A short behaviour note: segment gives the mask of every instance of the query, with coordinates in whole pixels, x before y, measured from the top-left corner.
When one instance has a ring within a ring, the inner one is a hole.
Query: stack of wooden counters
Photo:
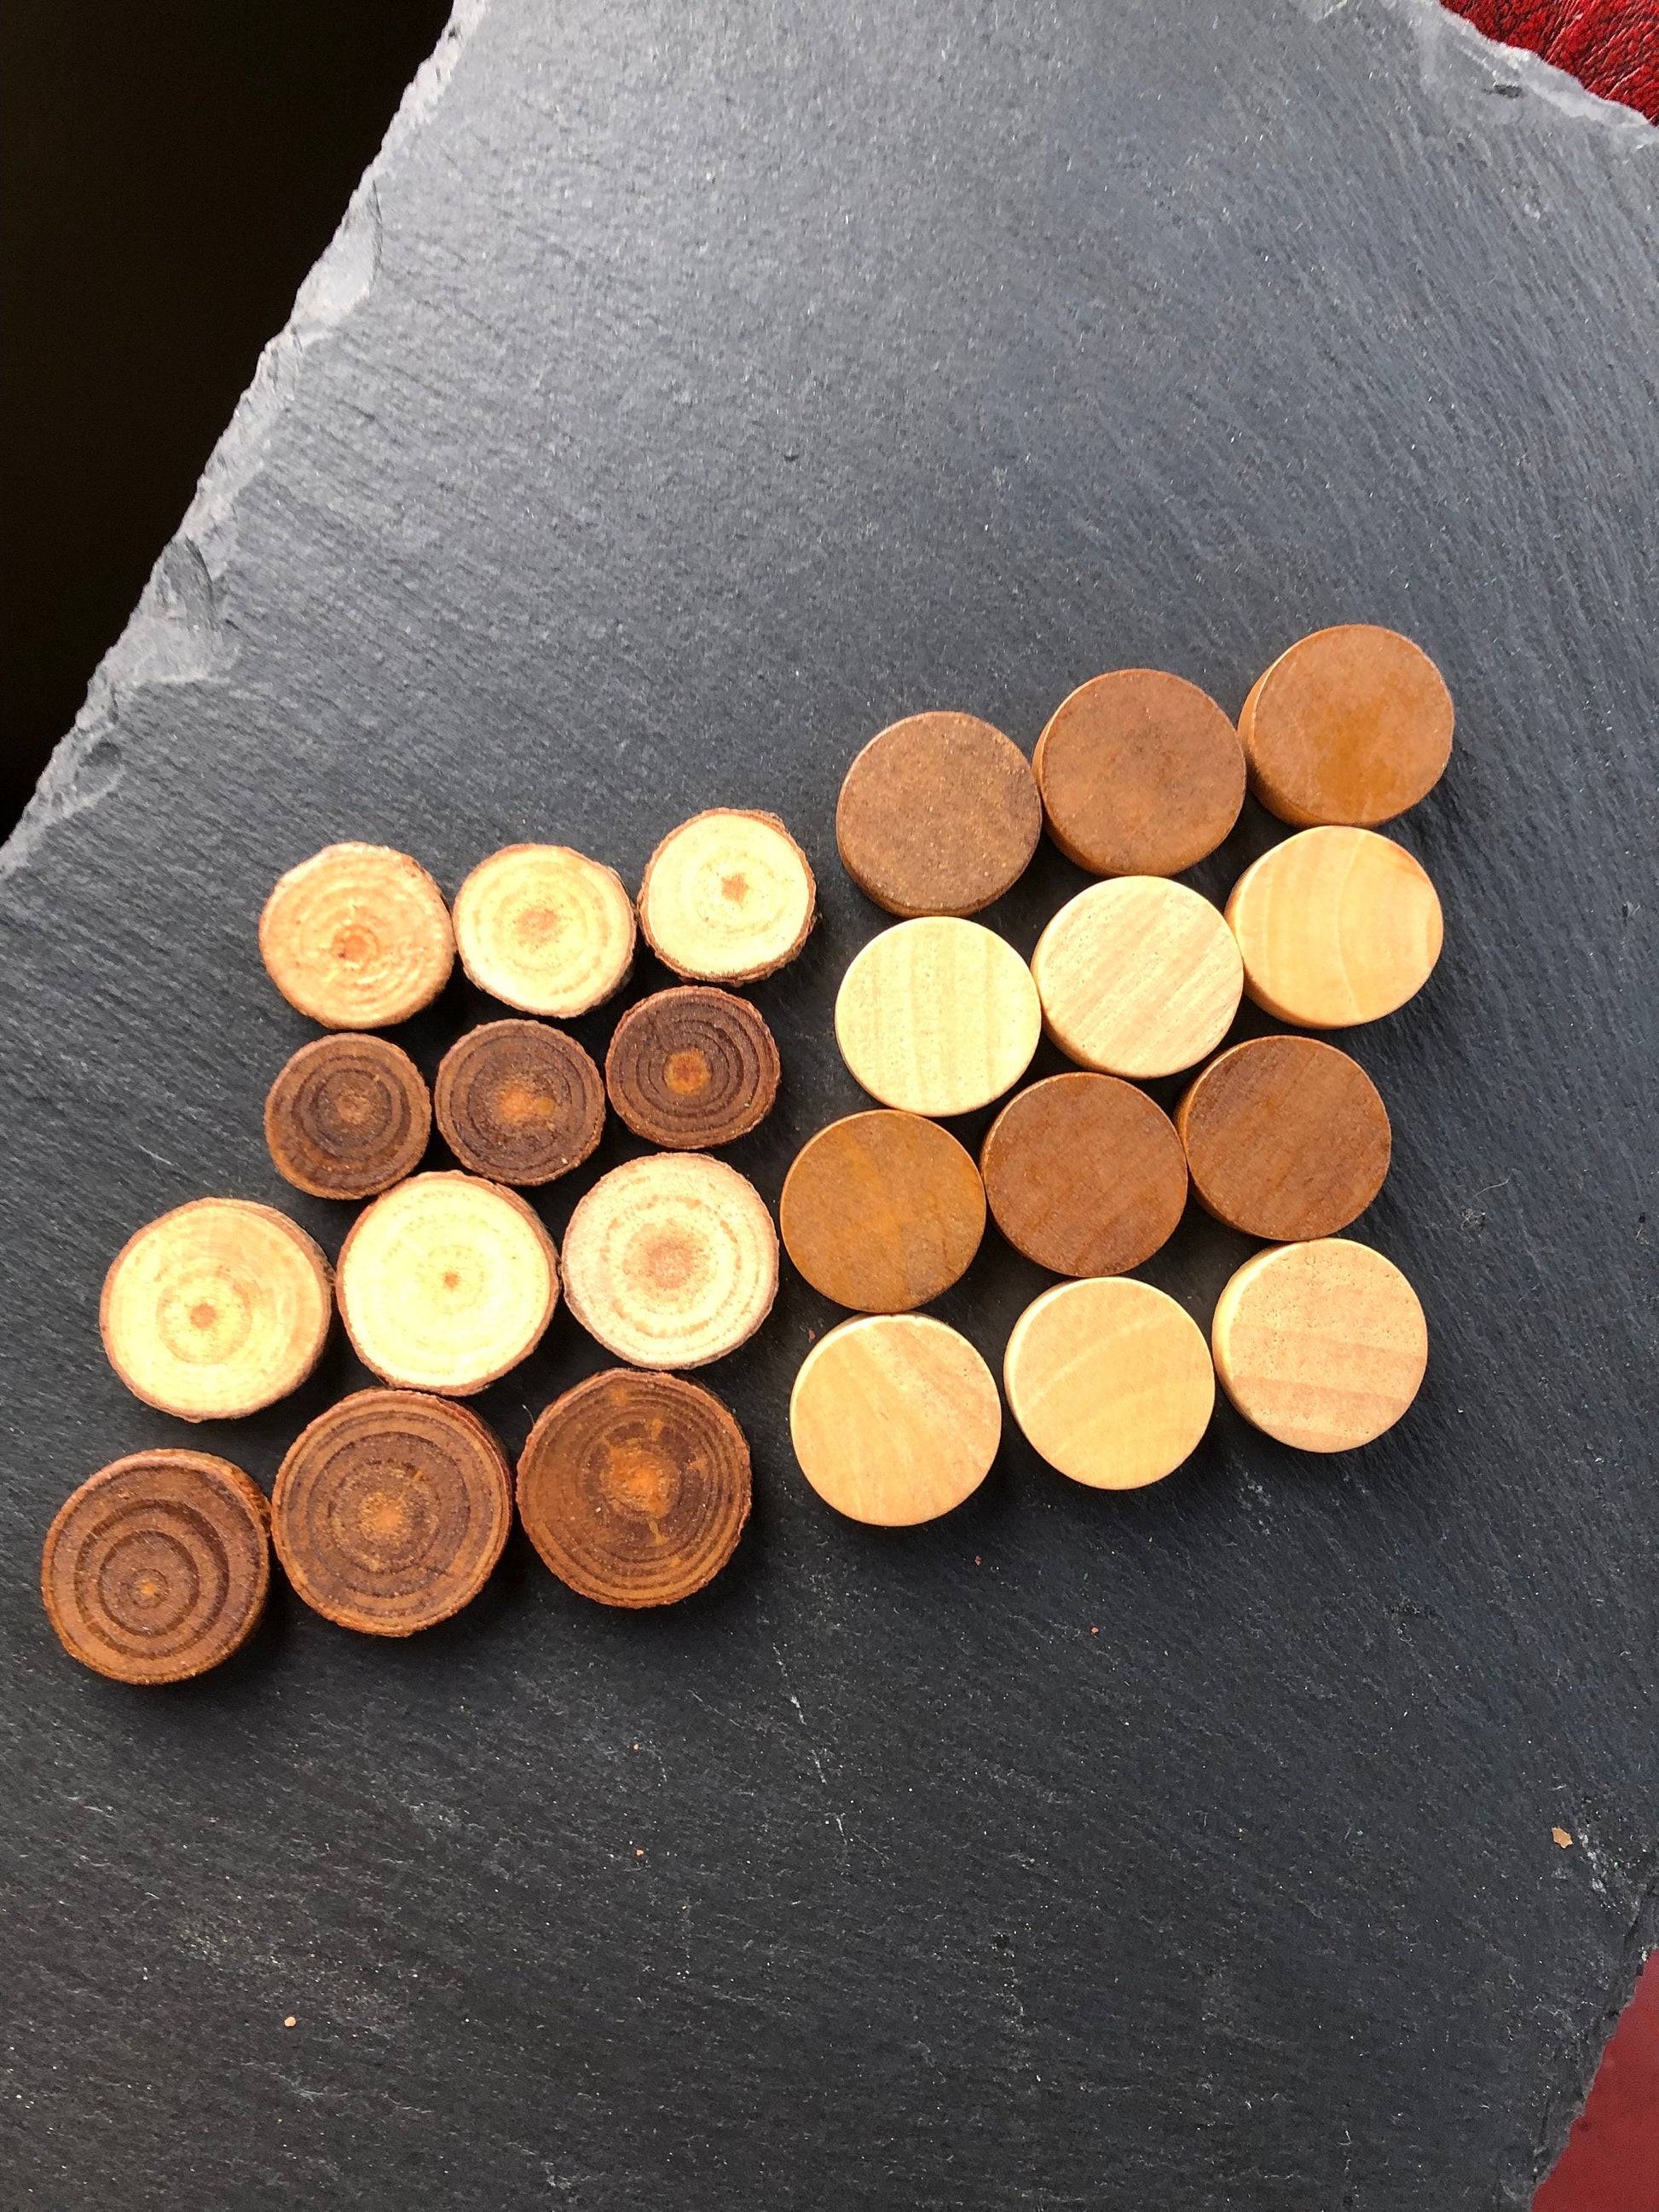
[[[785,1249],[811,1285],[858,1316],[827,1333],[800,1367],[790,1405],[794,1449],[809,1482],[841,1512],[879,1525],[923,1522],[961,1503],[989,1472],[1002,1431],[997,1381],[964,1336],[921,1310],[963,1276],[991,1220],[1013,1247],[1057,1277],[1013,1326],[1001,1376],[1012,1417],[1041,1457],[1080,1484],[1121,1490],[1158,1481],[1187,1460],[1210,1425],[1217,1379],[1241,1414],[1280,1442],[1322,1453],[1362,1445],[1398,1421],[1414,1397],[1427,1361],[1423,1310],[1401,1272],[1370,1246],[1340,1235],[1375,1198],[1389,1166],[1390,1123],[1375,1085],[1347,1054],[1304,1032],[1371,1022],[1396,1010],[1425,982],[1441,948],[1441,908],[1424,869],[1378,828],[1426,794],[1449,757],[1453,704],[1434,665],[1406,637],[1361,624],[1304,637],[1267,668],[1248,696],[1237,726],[1197,686],[1161,671],[1120,670],[1082,684],[1050,716],[1030,762],[998,730],[965,714],[921,713],[880,732],[853,762],[837,806],[837,845],[854,883],[896,921],[851,961],[836,1000],[836,1036],[848,1070],[878,1103],[814,1135],[790,1170],[779,1210]],[[1206,1339],[1181,1304],[1133,1273],[1174,1233],[1190,1190],[1212,1215],[1265,1244],[1227,1283]],[[1066,856],[1098,879],[1053,915],[1029,963],[998,933],[972,919],[1020,878],[1044,828]],[[1223,911],[1176,878],[1222,845],[1249,788],[1293,833],[1243,871]],[[943,1124],[1009,1094],[975,1158]],[[1244,995],[1290,1030],[1223,1047]],[[1076,1068],[1018,1088],[1044,1033]],[[1188,1074],[1172,1116],[1140,1085]]]
[[[272,1207],[229,1197],[195,1200],[138,1230],[109,1267],[100,1312],[108,1358],[137,1397],[186,1421],[229,1419],[273,1404],[312,1375],[337,1310],[354,1351],[384,1386],[356,1392],[307,1425],[282,1462],[270,1500],[230,1462],[193,1450],[141,1451],[92,1476],[60,1510],[46,1540],[42,1586],[50,1618],[71,1655],[119,1680],[166,1683],[198,1674],[237,1650],[260,1617],[275,1553],[301,1599],[334,1622],[373,1635],[403,1637],[449,1617],[480,1592],[513,1522],[515,1487],[501,1442],[465,1401],[527,1358],[559,1304],[621,1364],[569,1389],[536,1419],[515,1472],[518,1514],[547,1567],[587,1598],[631,1608],[672,1602],[703,1587],[729,1559],[750,1513],[750,1455],[731,1411],[684,1373],[732,1352],[765,1320],[778,1287],[778,1240],[765,1204],[745,1177],[713,1154],[758,1125],[778,1091],[779,1054],[763,1016],[733,988],[773,973],[801,950],[816,918],[816,884],[805,855],[775,817],[717,809],[680,824],[654,851],[635,907],[614,870],[563,846],[519,844],[483,860],[447,906],[434,878],[408,854],[367,843],[332,845],[283,876],[263,909],[258,943],[283,996],[327,1032],[296,1052],[272,1084],[264,1116],[270,1158],[289,1182],[311,1195],[361,1205],[333,1267],[304,1230]],[[445,1054],[431,1091],[410,1054],[382,1034],[437,1000],[458,957],[469,979],[513,1012],[464,1034]],[[608,1107],[653,1150],[599,1176],[574,1206],[560,1255],[526,1192],[578,1170],[599,1145]],[[610,1001],[631,975],[639,932],[682,983],[631,1005],[615,1024],[603,1073],[562,1023]],[[434,1122],[458,1167],[425,1169]]]

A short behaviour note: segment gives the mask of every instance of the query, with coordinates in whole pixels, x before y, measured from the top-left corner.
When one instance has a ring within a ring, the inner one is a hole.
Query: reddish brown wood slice
[[[904,1312],[928,1303],[957,1281],[970,1264],[983,1237],[986,1195],[972,1158],[951,1133],[924,1116],[886,1109],[848,1116],[817,1133],[799,1152],[785,1182],[779,1210],[781,1233],[793,1262],[814,1288],[841,1304],[864,1312]]]
[[[1175,1127],[1152,1100],[1131,1084],[1103,1074],[1077,1073],[1048,1078],[1017,1095],[993,1124],[982,1148],[981,1165],[992,1214],[1009,1242],[1036,1263],[1072,1278],[1115,1275],[1139,1266],[1164,1244],[1181,1220],[1188,1189],[1186,1163]]]
[[[373,1035],[340,1033],[315,1041],[296,1052],[278,1075],[266,1099],[264,1132],[273,1163],[289,1182],[313,1195],[349,1201],[375,1195],[415,1171],[424,1154],[431,1130],[431,1105],[425,1081],[410,1055],[387,1040]]]
[[[1030,765],[1012,741],[988,723],[961,712],[929,712],[907,717],[872,738],[848,769],[836,808],[836,837],[843,864],[860,890],[889,912],[904,917],[931,915],[965,916],[986,907],[1012,886],[1032,857],[1042,831],[1042,809]]]
[[[665,1149],[702,1150],[734,1141],[758,1126],[775,1103],[781,1071],[776,1045],[763,1015],[745,1000],[716,988],[696,986],[668,989],[644,1000],[623,1014],[614,1033],[605,1063],[605,1085],[613,1107],[633,1133]]]
[[[1356,1061],[1332,1046],[1306,1036],[1276,1036],[1247,1041],[1218,1055],[1194,1080],[1177,1107],[1176,1120],[1200,1198],[1211,1212],[1238,1231],[1276,1243],[1325,1237],[1350,1224],[1376,1195],[1389,1170],[1392,1136],[1386,1108],[1374,1084]]]
[[[1033,763],[1050,834],[1067,857],[1097,874],[1170,876],[1191,866],[1221,844],[1239,816],[1245,792],[1246,764],[1237,733],[1223,709],[1196,685],[1164,671],[1133,669],[1112,672],[1079,686],[1056,709],[1039,739]]]
[[[476,1028],[458,1041],[440,1066],[433,1100],[441,1133],[463,1166],[500,1182],[525,1187],[544,1184],[570,1171],[592,1153],[604,1131],[605,1088],[592,1059],[574,1038],[537,1020],[507,1019]]]

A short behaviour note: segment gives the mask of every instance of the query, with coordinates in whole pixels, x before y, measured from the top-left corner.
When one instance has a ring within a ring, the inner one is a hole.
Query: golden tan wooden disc
[[[1413,641],[1394,631],[1368,624],[1343,624],[1311,634],[1289,648],[1257,679],[1240,714],[1239,732],[1248,757],[1251,787],[1263,805],[1279,818],[1299,827],[1333,823],[1373,827],[1403,813],[1434,787],[1450,758],[1455,717],[1452,699],[1438,668]]]
[[[1215,1364],[1228,1397],[1245,1419],[1284,1443],[1321,1453],[1364,1445],[1394,1425],[1409,1408],[1424,1378],[1428,1351],[1426,1324],[1419,1301],[1405,1275],[1380,1253],[1347,1239],[1330,1237],[1279,1246],[1258,1254],[1232,1277],[1217,1305],[1212,1331]]]
[[[994,1461],[1001,1434],[1001,1407],[994,1376],[975,1348],[957,1332],[929,1316],[902,1315],[860,1317],[832,1329],[809,1353],[796,1378],[789,1406],[792,1436],[798,1461],[810,1484],[826,1502],[849,1518],[884,1526],[905,1526],[933,1519],[958,1505],[978,1487]]]
[[[1048,1031],[1061,1049],[1086,1068],[1125,1077],[1147,1079],[1191,1067],[1215,1048],[1237,1013],[1244,980],[1238,949],[1224,916],[1197,892],[1164,878],[1127,877],[1091,886],[1065,905],[1044,930],[1031,963]]]
[[[1185,1310],[1164,1293],[1131,1277],[1085,1279],[1059,1285],[1039,1297],[1017,1321],[1006,1349],[1004,1377],[1010,1408],[1033,1449],[1060,1472],[1088,1486],[1114,1490],[1141,1487],[1171,1474],[1197,1449],[1214,1410],[1214,1374],[1202,1333]]]
[[[1041,1010],[1031,972],[1010,944],[987,927],[966,920],[940,917],[909,920],[877,936],[850,963],[837,994],[835,1030],[843,1060],[859,1084],[884,1104],[921,1115],[949,1116],[975,1109],[1002,1094],[1024,1073],[1041,1036]]]
[[[1375,1020],[1397,1009],[1421,988],[1434,968],[1443,941],[1442,912],[1432,883],[1416,859],[1395,842],[1363,828],[1320,827],[1301,832],[1266,853],[1238,879],[1225,912],[1243,959],[1245,987],[1254,1001],[1275,1018],[1311,1028],[1343,1027]]]
[[[369,1030],[402,1023],[431,1002],[442,989],[453,967],[454,943],[450,918],[439,887],[424,868],[407,854],[380,846],[350,842],[330,846],[283,874],[272,890],[261,915],[258,934],[261,956],[276,986],[295,1008],[331,1030]]]
[[[794,957],[805,945],[816,917],[816,881],[805,854],[776,817],[762,812],[717,808],[697,814],[672,831],[657,847],[646,868],[640,896],[640,920],[647,940],[666,967],[689,979],[731,983],[755,980],[772,973]]]
[[[636,937],[634,907],[616,871],[562,846],[526,843],[502,848],[474,868],[458,891],[453,915],[457,945],[465,973],[481,989],[524,1012],[573,1019],[614,994],[631,972]]]
[[[188,1203],[152,1221],[131,1238],[107,1270],[100,1304],[100,1328],[112,1366],[137,1396],[165,1411],[193,1421],[239,1417],[270,1405],[300,1387],[322,1353],[331,1317],[331,1273],[324,1253],[299,1226],[270,1207],[238,1200],[210,1198]]]

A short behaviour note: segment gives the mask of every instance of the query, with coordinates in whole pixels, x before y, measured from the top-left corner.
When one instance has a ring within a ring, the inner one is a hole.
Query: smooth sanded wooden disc
[[[781,1060],[770,1030],[757,1007],[732,994],[708,986],[684,986],[655,994],[627,1010],[616,1026],[605,1062],[605,1086],[618,1115],[635,1133],[665,1149],[702,1150],[734,1141],[759,1126],[775,1103],[781,1075]]]
[[[792,1437],[799,1464],[815,1491],[836,1510],[855,1520],[883,1526],[908,1526],[935,1518],[958,1505],[979,1486],[994,1461],[1001,1435],[1001,1407],[994,1379],[978,1352],[961,1334],[927,1316],[861,1316],[830,1331],[809,1353],[797,1376],[789,1402]]]
[[[1426,982],[1442,949],[1443,921],[1438,896],[1421,865],[1398,843],[1368,830],[1322,826],[1300,832],[1262,855],[1240,878],[1228,902],[1226,915],[1243,960],[1245,988],[1255,1002],[1276,1018],[1316,1029],[1347,1026],[1377,1019],[1400,1007]]]
[[[1131,1278],[1115,1277],[1063,1283],[1041,1296],[1017,1321],[1006,1349],[1004,1380],[1011,1411],[1033,1449],[1060,1472],[1091,1487],[1117,1490],[1141,1487],[1172,1474],[1195,1449],[1210,1421],[1214,1404],[1214,1374],[1202,1333],[1185,1310],[1163,1291]]]
[[[1237,1013],[1244,982],[1239,950],[1223,915],[1196,891],[1160,878],[1128,877],[1091,886],[1062,907],[1042,934],[1031,962],[1048,1032],[1067,1056],[1096,1071],[1144,1080],[1191,1067],[1216,1048]]]
[[[1378,1252],[1350,1240],[1331,1237],[1283,1245],[1256,1255],[1232,1277],[1218,1304],[1211,1330],[1215,1364],[1229,1399],[1246,1419],[1285,1444],[1316,1452],[1334,1452],[1364,1445],[1395,1425],[1412,1405],[1426,1370],[1427,1327],[1417,1295],[1402,1273]]]
[[[100,1303],[100,1329],[110,1363],[134,1395],[166,1412],[195,1421],[239,1417],[270,1405],[300,1387],[314,1368],[325,1343],[332,1312],[329,1263],[311,1237],[278,1212],[252,1201],[213,1198],[191,1201],[147,1224],[129,1239],[107,1271]]]
[[[414,859],[392,848],[349,842],[328,847],[283,874],[271,892],[259,920],[259,946],[266,968],[280,992],[295,1008],[330,1030],[377,1030],[404,1021],[434,1000],[452,973],[455,945],[449,914],[435,881]]]
[[[472,1412],[442,1399],[408,1391],[368,1389],[342,1400],[310,1425],[290,1448],[276,1475],[271,1503],[273,1542],[288,1578],[306,1604],[338,1625],[372,1635],[405,1637],[453,1615],[478,1595],[500,1557],[513,1521],[508,1464],[494,1434]]]
[[[574,1317],[606,1349],[638,1367],[696,1368],[726,1355],[751,1337],[772,1307],[778,1282],[778,1241],[768,1209],[751,1183],[726,1164],[700,1153],[660,1153],[630,1161],[605,1176],[578,1203],[567,1229],[563,1253],[566,1297]]]
[[[816,883],[807,858],[778,817],[764,812],[717,808],[694,816],[663,838],[647,865],[640,896],[640,920],[648,942],[667,968],[689,979],[731,983],[757,980],[784,966],[802,950],[816,918]]]
[[[730,1559],[749,1516],[751,1484],[749,1448],[735,1418],[710,1392],[678,1376],[615,1369],[585,1380],[548,1407],[534,1425],[518,1467],[518,1502],[526,1531],[549,1570],[582,1595],[611,1606],[636,1608],[675,1603],[704,1587]]]
[[[1012,886],[1029,864],[1040,837],[1043,813],[1031,767],[1017,746],[994,726],[964,713],[927,712],[901,720],[873,737],[853,762],[842,787],[836,813],[836,838],[842,862],[859,889],[886,911],[901,916],[969,915],[989,904]]]
[[[1181,1144],[1171,1121],[1145,1092],[1112,1076],[1079,1073],[1047,1079],[1015,1095],[992,1125],[981,1148],[981,1168],[992,1213],[1004,1236],[1025,1256],[1055,1273],[1077,1277],[1117,1274],[1139,1266],[1163,1246],[1180,1222],[1188,1194],[1188,1174]]]
[[[634,907],[617,872],[567,847],[526,843],[504,848],[478,865],[464,881],[455,900],[454,923],[458,949],[466,974],[480,988],[524,1012],[571,1019],[607,1000],[618,989],[631,971],[636,939]]]
[[[1239,727],[1255,793],[1273,814],[1298,827],[1328,824],[1374,826],[1391,819],[1417,803],[1437,782],[1450,757],[1455,716],[1452,698],[1437,667],[1412,641],[1391,630],[1364,624],[1346,624],[1316,632],[1286,650],[1258,679],[1241,713]]]
[[[973,1158],[948,1131],[915,1114],[880,1109],[846,1117],[816,1133],[797,1156],[784,1184],[778,1212],[783,1243],[797,1269],[823,1295],[860,1312],[903,1312],[929,1303],[961,1278],[980,1247],[986,1219],[986,1194]]]
[[[538,1186],[551,1182],[580,1164],[597,1148],[605,1127],[605,1089],[594,1060],[574,1038],[538,1021],[510,1019],[477,1027],[457,1041],[441,1063],[434,1091],[434,1106],[441,1135],[461,1164],[478,1175],[513,1186]]]
[[[1175,1119],[1200,1200],[1213,1215],[1244,1233],[1279,1243],[1326,1237],[1351,1223],[1375,1198],[1389,1172],[1391,1127],[1382,1097],[1366,1073],[1346,1054],[1311,1037],[1284,1036],[1249,1040],[1222,1054],[1198,1075],[1179,1103]]]
[[[337,1296],[349,1337],[362,1362],[387,1382],[404,1388],[458,1396],[476,1392],[529,1356],[547,1328],[557,1298],[558,1271],[553,1244],[528,1204],[510,1189],[464,1174],[437,1172],[416,1176],[373,1202],[353,1224],[339,1255]]]
[[[838,993],[835,1014],[837,1042],[848,1067],[862,1087],[886,1105],[926,1115],[954,1115],[983,1106],[1011,1087],[1025,1071],[1041,1036],[1042,1013],[1031,972],[1010,944],[985,927],[960,918],[924,918],[900,923],[868,943],[849,964]]]
[[[1098,875],[1172,876],[1193,866],[1222,843],[1237,819],[1245,793],[1245,761],[1237,734],[1224,710],[1196,685],[1166,672],[1132,668],[1103,674],[1077,688],[1054,711],[1039,739],[1033,762],[1050,835],[1069,859]]]
[[[352,1201],[380,1194],[416,1170],[426,1151],[431,1127],[431,1104],[424,1079],[410,1055],[382,1036],[339,1032],[300,1048],[277,1076],[265,1101],[264,1131],[273,1164],[289,1183],[314,1196]]]
[[[70,1655],[100,1674],[130,1684],[162,1684],[190,1679],[222,1662],[244,1644],[261,1617],[269,1589],[270,1559],[265,1498],[245,1472],[216,1456],[168,1448],[137,1453],[114,1462],[81,1486],[58,1510],[45,1540],[41,1577],[43,1600],[52,1626]]]

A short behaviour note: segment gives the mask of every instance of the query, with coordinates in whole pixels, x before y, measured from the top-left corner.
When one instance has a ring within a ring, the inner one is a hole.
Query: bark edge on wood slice
[[[355,1201],[378,1194],[416,1170],[431,1135],[431,1104],[425,1080],[410,1056],[389,1040],[371,1034],[337,1032],[303,1046],[288,1060],[270,1088],[264,1107],[264,1134],[273,1164],[289,1182],[314,1197]]]
[[[1041,1039],[1042,1013],[1032,971],[1008,942],[981,924],[958,918],[931,917],[902,921],[871,940],[850,962],[837,993],[835,1016],[836,1041],[848,1068],[864,1089],[886,1106],[928,1116],[955,1116],[989,1103],[1023,1076]]]
[[[605,1125],[605,1089],[594,1061],[574,1039],[538,1020],[506,1019],[471,1029],[451,1047],[441,1064],[434,1088],[434,1107],[441,1134],[463,1167],[483,1177],[513,1186],[536,1187],[552,1182],[585,1162],[599,1146]]]
[[[1087,1069],[1145,1080],[1182,1072],[1213,1052],[1237,1013],[1245,974],[1237,945],[1223,914],[1196,891],[1162,877],[1120,877],[1090,886],[1061,907],[1042,932],[1030,963],[1048,1033],[1061,1051]]]
[[[1364,1069],[1338,1048],[1304,1035],[1250,1039],[1224,1052],[1197,1075],[1177,1105],[1175,1119],[1200,1200],[1213,1216],[1243,1233],[1276,1243],[1323,1237],[1346,1227],[1378,1194],[1390,1166],[1391,1132],[1384,1102]]]
[[[777,1045],[762,1014],[748,1001],[714,987],[690,984],[658,992],[624,1012],[614,1031],[605,1061],[605,1086],[616,1111],[632,1133],[665,1149],[700,1151],[735,1141],[760,1125],[775,1103],[781,1073]]]
[[[994,1376],[975,1348],[961,1334],[928,1316],[870,1315],[841,1323],[811,1348],[798,1373],[790,1397],[790,1432],[797,1460],[809,1484],[824,1502],[848,1518],[877,1526],[905,1527],[937,1518],[961,1504],[978,1488],[994,1462],[1001,1435],[1001,1404]]]
[[[437,884],[422,866],[405,853],[371,844],[347,842],[329,846],[287,872],[273,888],[261,914],[258,934],[261,954],[270,977],[289,1003],[329,1030],[366,1030],[388,1027],[414,1016],[439,995],[452,972],[455,946],[450,916]]]
[[[779,1224],[784,1246],[798,1271],[821,1294],[855,1311],[906,1312],[929,1303],[961,1278],[981,1246],[986,1219],[986,1193],[972,1157],[949,1132],[919,1115],[877,1109],[842,1118],[809,1138],[787,1172],[779,1205]]]
[[[1033,762],[1050,836],[1069,860],[1094,873],[1109,876],[1175,876],[1206,857],[1222,843],[1237,820],[1246,793],[1246,763],[1237,732],[1222,708],[1200,687],[1168,672],[1127,668],[1101,675],[1076,688],[1055,709],[1039,738]]]
[[[852,763],[842,786],[836,817],[836,842],[846,870],[860,890],[887,912],[903,917],[970,915],[990,904],[1017,883],[1034,854],[1042,826],[1042,809],[1031,766],[1013,742],[988,722],[962,712],[929,711],[905,717],[872,737]]]
[[[1241,711],[1239,727],[1255,794],[1272,814],[1297,827],[1336,824],[1371,828],[1399,816],[1425,796],[1443,775],[1452,748],[1455,710],[1439,668],[1419,646],[1400,633],[1368,624],[1343,624],[1313,633],[1290,647],[1256,680]]]
[[[1254,1002],[1275,1018],[1316,1030],[1357,1025],[1394,1012],[1423,988],[1437,963],[1443,941],[1443,917],[1435,887],[1418,860],[1396,842],[1364,829],[1320,826],[1299,832],[1265,854],[1242,875],[1229,899],[1225,915],[1243,955],[1245,988]]]
[[[566,846],[522,843],[501,848],[477,865],[463,882],[455,899],[454,922],[458,949],[465,974],[480,989],[526,1013],[571,1019],[611,998],[631,973],[637,935],[634,907],[617,871]]]
[[[1188,1191],[1186,1158],[1172,1121],[1145,1092],[1114,1076],[1082,1073],[1055,1075],[1019,1091],[1003,1109],[984,1139],[980,1166],[991,1212],[1007,1242],[1036,1264],[1071,1278],[1115,1275],[1139,1266],[1166,1243],[1180,1222]]]
[[[775,972],[798,956],[811,933],[817,914],[816,882],[807,857],[779,817],[765,811],[710,808],[680,823],[659,843],[646,866],[639,900],[640,923],[649,945],[666,967],[684,978],[726,984],[755,981]]]
[[[1010,1409],[1032,1449],[1058,1471],[1085,1486],[1113,1490],[1139,1488],[1165,1478],[1183,1463],[1200,1443],[1214,1410],[1215,1377],[1207,1346],[1198,1325],[1174,1299],[1148,1284],[1120,1276],[1080,1279],[1058,1285],[1037,1298],[1016,1322],[1006,1348],[1003,1374]]]

